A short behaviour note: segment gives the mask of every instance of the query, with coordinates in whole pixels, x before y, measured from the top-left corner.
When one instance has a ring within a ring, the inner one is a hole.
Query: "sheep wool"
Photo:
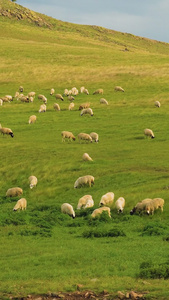
[[[94,91],[93,94],[93,95],[98,94],[103,94],[103,89],[98,89]]]
[[[28,95],[28,97],[35,97],[36,93],[34,92],[29,92]]]
[[[2,127],[0,123],[0,130],[1,134],[5,135],[3,134],[10,135],[13,139],[14,135],[11,129],[9,128]]]
[[[124,89],[120,86],[115,86],[114,90],[117,91],[125,92],[124,91]]]
[[[105,211],[107,212],[109,217],[111,218],[110,208],[105,206],[104,208],[104,206],[96,209],[95,209],[91,215],[92,218],[96,218],[97,217]]]
[[[54,88],[51,88],[50,93],[51,97],[55,92]]]
[[[27,200],[24,198],[20,198],[22,199],[19,199],[13,209],[13,211],[22,210],[26,210],[27,206]]]
[[[103,104],[108,105],[108,101],[104,98],[101,98],[100,100],[100,104]]]
[[[1,98],[0,100],[0,106],[4,105],[3,104],[3,100]]]
[[[83,160],[86,161],[93,161],[93,160],[89,155],[88,153],[84,153],[82,157]]]
[[[29,178],[30,189],[33,189],[31,188],[36,187],[38,181],[36,176],[31,175]]]
[[[73,218],[75,218],[75,213],[73,207],[73,206],[68,203],[63,203],[61,206],[61,212],[70,216]]]
[[[155,138],[153,131],[150,129],[146,129],[145,128],[144,133],[147,137],[154,138]]]
[[[79,133],[78,136],[79,142],[81,142],[83,140],[88,142],[92,142],[92,139],[90,135],[86,133]]]
[[[94,206],[94,202],[91,195],[84,195],[84,196],[80,198],[78,202],[77,209],[83,209],[81,208],[85,209],[85,208]]]
[[[28,123],[31,124],[35,123],[37,119],[36,115],[31,115],[29,118],[29,119]]]
[[[122,213],[123,213],[124,208],[125,204],[125,199],[123,197],[120,197],[116,200],[115,205],[116,208],[119,214],[119,212]]]
[[[6,197],[16,197],[21,195],[22,193],[23,195],[23,191],[22,188],[18,187],[14,187],[9,189],[8,189],[6,193]]]
[[[69,105],[68,109],[71,110],[74,108],[75,105],[72,101]]]
[[[56,94],[55,97],[56,99],[60,99],[60,100],[64,101],[64,99],[62,95],[60,94]]]
[[[147,212],[148,213],[147,211],[149,210],[149,204],[150,204],[152,200],[151,198],[147,198],[137,203],[134,207],[130,212],[131,216],[132,215],[136,213],[140,214],[141,213]]]
[[[46,106],[47,105],[43,104],[40,106],[39,113],[44,112],[46,112]]]
[[[64,140],[67,139],[71,141],[74,140],[75,142],[76,139],[72,132],[66,131],[62,131],[61,135],[62,137],[62,142],[66,141]]]
[[[99,135],[95,132],[91,132],[90,135],[93,141],[95,141],[97,144],[99,141]]]
[[[100,206],[107,206],[111,207],[113,203],[114,199],[114,194],[113,192],[109,192],[105,194],[101,197],[101,199],[99,205]]]
[[[88,185],[90,188],[93,184],[94,186],[94,177],[90,175],[88,175],[80,177],[75,181],[74,188],[78,188]]]
[[[90,103],[86,102],[88,103],[83,103],[79,106],[79,110],[86,109],[84,108],[89,108],[90,107]]]
[[[19,92],[23,93],[24,89],[23,86],[20,86],[19,88]]]
[[[60,111],[60,107],[58,103],[54,103],[53,108],[55,109],[53,110]]]
[[[155,101],[155,103],[154,103],[156,107],[160,108],[161,105],[159,101]]]
[[[89,114],[91,116],[95,115],[93,114],[93,110],[89,107],[90,108],[86,108],[82,109],[81,114],[79,115],[83,116],[85,114]]]
[[[74,101],[75,98],[71,95],[68,95],[68,98],[67,98],[70,102]]]

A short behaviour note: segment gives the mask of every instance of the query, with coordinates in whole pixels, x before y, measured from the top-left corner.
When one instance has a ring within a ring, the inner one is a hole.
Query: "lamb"
[[[52,96],[55,92],[54,88],[53,87],[50,91],[50,95]]]
[[[15,187],[8,189],[6,193],[6,197],[16,197],[21,195],[22,193],[23,195],[23,190],[19,187]]]
[[[119,214],[119,212],[122,213],[123,213],[124,208],[125,204],[125,199],[123,197],[120,197],[116,200],[115,205],[116,208]]]
[[[37,183],[38,182],[37,177],[32,175],[32,176],[29,177],[30,190],[31,189],[34,187],[36,187]]]
[[[60,111],[60,107],[58,103],[54,103],[53,108],[55,109],[53,110]]]
[[[75,213],[73,207],[73,206],[68,203],[63,203],[61,206],[61,212],[65,214],[67,214],[73,218],[75,218]]]
[[[13,139],[14,135],[11,129],[9,128],[2,127],[0,123],[0,130],[1,134],[5,135],[3,134],[10,135]]]
[[[62,142],[66,141],[64,140],[67,139],[71,141],[74,140],[75,142],[76,139],[72,132],[66,131],[62,131],[61,136],[62,134]]]
[[[89,155],[88,153],[84,153],[82,157],[83,160],[86,161],[93,161],[93,160]]]
[[[99,140],[99,135],[95,132],[91,132],[90,135],[93,141],[97,142],[98,144]]]
[[[101,197],[101,199],[99,205],[100,206],[106,206],[111,207],[113,203],[114,199],[114,194],[113,192],[109,192],[105,194]]]
[[[60,94],[56,94],[55,97],[56,99],[60,99],[60,100],[64,101],[64,99],[62,95]]]
[[[103,94],[103,89],[98,89],[94,91],[93,94],[93,95],[98,94]]]
[[[74,188],[78,188],[84,186],[89,185],[90,188],[93,184],[94,186],[94,177],[90,175],[88,175],[80,177],[75,181]]]
[[[150,129],[145,129],[144,132],[145,135],[151,138],[155,138],[153,131]]]
[[[79,110],[86,109],[84,108],[89,108],[90,107],[90,103],[86,102],[88,103],[84,103],[79,106]]]
[[[47,105],[43,104],[40,106],[39,113],[44,112],[46,112],[46,106]]]
[[[108,105],[108,101],[104,98],[101,98],[100,100],[100,104],[103,104]]]
[[[86,140],[84,141],[92,142],[92,139],[90,135],[86,133],[79,133],[78,136],[79,142],[81,142],[81,140]]]
[[[155,101],[155,103],[154,103],[157,108],[158,106],[158,109],[161,105],[159,101]]]
[[[26,210],[27,204],[27,200],[24,198],[20,198],[22,199],[19,199],[13,209],[13,211],[17,211],[18,209],[21,210]]]
[[[101,214],[105,211],[107,212],[109,217],[111,218],[110,208],[108,207],[102,206],[104,207],[102,207],[95,209],[91,215],[92,218],[95,218]]]
[[[93,112],[94,111],[90,108],[86,108],[82,109],[80,116],[81,114],[81,116],[85,114],[88,114],[92,116],[94,115]]]
[[[36,115],[31,115],[29,118],[28,124],[29,123],[30,124],[35,123],[37,118]]]
[[[94,206],[94,202],[91,195],[84,195],[84,196],[80,198],[78,202],[77,209],[81,209],[82,208],[84,209],[88,207],[92,207]]]
[[[117,91],[125,92],[124,91],[124,89],[120,86],[115,86],[114,90]]]
[[[68,109],[71,110],[74,108],[75,105],[72,101],[69,105]]]

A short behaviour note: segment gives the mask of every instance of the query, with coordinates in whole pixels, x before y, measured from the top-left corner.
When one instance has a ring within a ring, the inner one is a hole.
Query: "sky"
[[[125,33],[130,33],[138,36],[152,39],[164,42],[169,43],[169,0],[17,0],[16,3],[32,10],[52,17],[59,20],[78,24],[89,25],[95,25]]]

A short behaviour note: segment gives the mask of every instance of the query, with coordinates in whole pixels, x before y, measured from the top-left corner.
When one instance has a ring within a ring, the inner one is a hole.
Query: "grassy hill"
[[[118,289],[125,293],[131,290],[144,293],[146,299],[165,299],[169,297],[168,271],[169,235],[169,207],[168,198],[169,174],[168,151],[169,147],[168,126],[169,113],[168,109],[169,79],[168,65],[169,57],[169,44],[106,29],[101,27],[79,25],[63,22],[29,10],[11,1],[0,0],[0,36],[1,40],[0,55],[0,97],[7,95],[14,96],[20,85],[24,86],[24,95],[35,90],[36,96],[33,103],[23,103],[15,98],[12,102],[0,105],[0,125],[13,129],[14,137],[0,135],[1,154],[0,159],[0,223],[1,245],[0,278],[1,282],[0,295],[1,299],[8,299],[12,295],[19,297],[34,293],[38,294],[61,291],[74,291],[79,283],[85,291],[89,289],[99,291],[106,289],[116,297]],[[115,200],[122,195],[126,199],[126,204],[123,215],[118,215],[114,206],[111,211],[112,219],[104,215],[99,220],[91,220],[92,209],[80,212],[76,209],[79,198],[86,194],[92,194],[97,209],[102,195],[110,191],[115,193]],[[130,215],[130,211],[137,202],[147,198],[162,197],[165,201],[164,212],[156,211],[153,216],[143,215]],[[73,111],[68,110],[69,101],[65,96],[63,102],[50,95],[50,89],[54,88],[56,93],[63,93],[65,88],[70,89],[75,86],[79,88],[84,85],[89,91],[89,95],[80,94],[75,97],[75,107]],[[99,143],[79,143],[77,139],[71,143],[61,141],[62,130],[72,131],[76,137],[81,132],[89,133],[95,130],[99,135]],[[20,186],[28,203],[27,211],[21,212],[13,212],[13,208],[19,197],[9,199],[5,196],[7,189],[14,186]],[[74,189],[74,182],[79,176],[90,174],[95,177],[95,185],[91,188]],[[60,206],[64,201],[73,205],[77,216],[74,220],[60,212]],[[95,116],[80,116],[79,104],[90,101]],[[38,113],[41,102],[38,98],[38,94],[44,94],[48,99],[46,113]],[[38,186],[30,191],[28,180],[29,175],[35,175],[38,179]],[[145,138],[143,132],[145,128],[152,128],[156,139]],[[84,162],[81,157],[85,151],[93,158],[93,162]],[[28,125],[29,115],[37,114],[37,123]],[[98,88],[104,88],[103,96],[92,94]],[[124,94],[113,90],[116,85],[124,87]],[[62,111],[55,112],[52,105],[57,101]],[[105,98],[110,105],[106,106],[100,104],[100,97]],[[162,103],[160,108],[153,106],[156,99]]]

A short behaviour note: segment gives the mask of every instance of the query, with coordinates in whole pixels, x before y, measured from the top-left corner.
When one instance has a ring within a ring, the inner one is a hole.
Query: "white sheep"
[[[164,199],[160,198],[155,198],[151,200],[146,206],[146,210],[147,214],[154,214],[154,211],[158,209],[159,207],[163,213]]]
[[[36,176],[31,175],[29,178],[30,189],[33,189],[31,188],[36,187],[38,181]]]
[[[146,212],[148,210],[148,206],[149,204],[152,200],[151,198],[147,198],[137,203],[134,207],[130,212],[131,216],[132,215],[135,213],[140,213],[138,214]]]
[[[10,135],[13,139],[14,135],[11,129],[9,128],[2,127],[0,123],[0,130],[1,134],[5,135],[3,134]]]
[[[51,88],[50,93],[50,95],[53,95],[55,92],[54,88]]]
[[[114,194],[113,192],[109,192],[105,194],[101,197],[101,199],[99,205],[100,206],[107,206],[111,207],[113,203],[114,199]]]
[[[74,108],[75,105],[72,101],[69,105],[68,109],[71,110]]]
[[[93,114],[93,110],[89,107],[90,108],[86,108],[82,109],[81,114],[79,115],[83,116],[85,114],[89,114],[91,116],[95,115]]]
[[[99,135],[95,132],[91,132],[90,135],[93,141],[97,142],[98,144],[99,140]]]
[[[82,157],[83,160],[86,161],[93,161],[93,160],[89,155],[88,153],[84,153]]]
[[[13,99],[14,97],[10,95],[5,95],[5,98],[8,99],[9,102],[13,101]]]
[[[19,100],[21,100],[21,102],[29,103],[30,101],[28,97],[29,96],[23,96],[25,95],[21,96],[20,95]]]
[[[34,97],[29,97],[29,102],[33,103],[32,102],[34,101]]]
[[[58,103],[54,103],[53,108],[55,109],[53,110],[60,111],[60,107]]]
[[[85,87],[83,86],[81,87],[80,88],[80,93],[83,93],[85,89]]]
[[[93,184],[94,186],[94,177],[90,175],[88,175],[80,177],[75,181],[74,188],[78,188],[84,186],[89,185],[90,188]]]
[[[1,98],[0,100],[0,106],[4,105],[3,104],[3,100]]]
[[[22,210],[26,210],[27,206],[27,200],[24,198],[20,198],[22,199],[19,199],[13,209],[13,211]]]
[[[94,91],[93,94],[93,95],[98,94],[103,94],[103,89],[98,89]]]
[[[70,90],[72,90],[72,95],[76,96],[77,94],[78,96],[78,92],[79,93],[77,88],[75,87],[74,87]]]
[[[92,196],[90,195],[84,195],[84,196],[80,198],[78,202],[77,209],[81,209],[82,208],[84,209],[88,207],[92,207],[94,206],[94,202]]]
[[[117,91],[125,92],[124,91],[124,89],[120,86],[115,86],[114,90]]]
[[[60,99],[60,100],[64,101],[64,99],[62,95],[60,94],[56,94],[55,97],[56,99]]]
[[[66,141],[64,140],[67,139],[71,141],[74,140],[75,142],[76,139],[72,132],[66,131],[62,131],[61,134],[62,138],[62,142]]]
[[[122,213],[124,209],[125,203],[125,199],[122,197],[120,197],[116,200],[115,205],[115,206],[118,212],[119,214],[119,212]]]
[[[75,98],[71,95],[68,95],[67,99],[71,102],[74,101]]]
[[[154,103],[157,108],[158,106],[158,109],[161,105],[159,101],[155,101],[155,103]]]
[[[108,101],[104,98],[101,98],[100,100],[100,104],[103,104],[108,105]]]
[[[66,89],[64,90],[64,94],[62,95],[67,96],[69,95],[69,91],[70,90]]]
[[[85,88],[83,91],[84,94],[89,95],[89,93],[88,89]]]
[[[86,133],[80,133],[79,132],[78,137],[80,143],[83,139],[85,141],[92,142],[92,139],[90,135]]]
[[[145,129],[144,132],[145,135],[151,138],[155,138],[153,131],[150,129]]]
[[[36,115],[31,115],[29,118],[28,124],[29,123],[30,124],[35,123],[37,119]]]
[[[91,215],[92,218],[95,218],[101,214],[105,211],[107,212],[109,217],[111,218],[110,208],[105,206],[104,208],[104,206],[96,209],[95,209]]]
[[[86,109],[84,108],[89,108],[90,107],[90,103],[88,101],[87,103],[83,103],[79,106],[79,110]]]
[[[36,93],[34,92],[29,92],[28,95],[29,99],[31,97],[35,97]]]
[[[23,86],[20,86],[19,88],[19,92],[23,93],[24,89]]]
[[[23,195],[23,191],[22,188],[18,187],[12,187],[14,188],[9,188],[6,193],[6,197],[16,197],[21,195],[22,193]]]
[[[46,112],[46,106],[47,105],[43,104],[40,106],[39,113],[44,112]]]
[[[61,206],[61,212],[65,214],[67,214],[73,218],[75,218],[75,213],[73,207],[73,206],[68,203],[63,203]]]

